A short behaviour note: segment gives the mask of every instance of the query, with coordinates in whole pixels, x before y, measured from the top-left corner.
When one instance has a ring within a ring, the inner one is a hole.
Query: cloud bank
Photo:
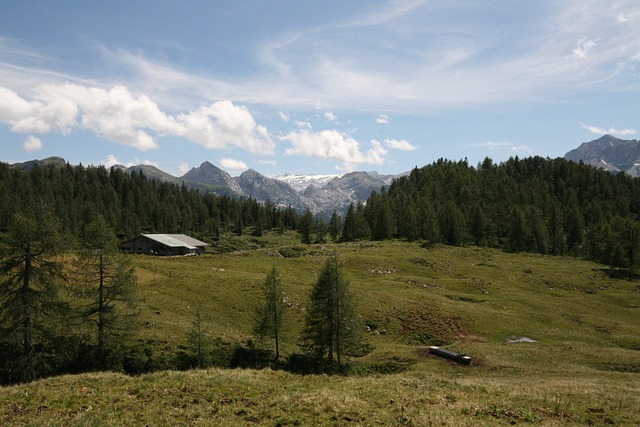
[[[230,100],[223,100],[182,113],[172,115],[162,111],[156,102],[144,95],[135,95],[125,86],[115,86],[109,89],[66,83],[61,85],[43,84],[32,90],[29,97],[22,96],[10,89],[0,87],[0,122],[6,123],[12,132],[30,134],[22,148],[28,152],[39,151],[43,146],[42,141],[34,135],[52,133],[67,135],[76,130],[89,131],[102,138],[143,151],[158,149],[162,137],[179,137],[212,150],[218,150],[238,148],[254,154],[265,155],[275,155],[276,143],[265,126],[258,124],[247,107],[234,105]],[[411,151],[417,149],[406,140],[386,139],[381,143],[375,140],[371,140],[371,147],[363,153],[357,140],[336,130],[312,131],[311,123],[306,121],[295,121],[298,129],[278,138],[291,143],[292,147],[285,149],[285,154],[309,156],[340,162],[342,169],[351,170],[358,164],[383,164],[387,151],[384,147],[404,151]],[[221,160],[224,167],[231,169],[247,169],[247,165],[241,161],[225,158]],[[331,111],[322,116],[326,121],[337,122],[337,116]],[[105,163],[111,165],[118,159],[110,158]],[[281,119],[289,119],[288,115],[280,114]]]
[[[159,148],[157,138],[167,136],[182,137],[210,149],[237,147],[253,153],[273,154],[275,145],[266,128],[258,124],[245,106],[235,106],[231,101],[219,101],[190,112],[173,116],[163,112],[155,102],[145,95],[135,96],[125,86],[115,86],[109,90],[66,83],[61,85],[45,84],[34,89],[29,99],[22,97],[12,90],[0,87],[0,121],[8,124],[12,132],[31,134],[57,133],[65,135],[77,129],[90,131],[102,138],[145,151]],[[32,151],[38,145],[32,142],[27,146]]]

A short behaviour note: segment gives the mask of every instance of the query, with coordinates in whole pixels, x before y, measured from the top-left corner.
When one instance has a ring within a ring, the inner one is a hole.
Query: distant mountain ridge
[[[593,141],[583,143],[577,148],[570,151],[565,154],[564,159],[577,162],[582,162],[614,172],[624,172],[631,176],[640,176],[640,141],[636,140],[623,140],[610,135],[605,135]]]
[[[406,174],[392,175],[381,175],[376,172],[353,172],[340,175],[301,175],[289,174],[276,177],[267,177],[252,169],[246,171],[237,177],[233,177],[228,173],[205,160],[200,166],[193,168],[180,177],[173,176],[152,165],[139,165],[128,167],[121,165],[113,166],[129,173],[140,172],[151,179],[172,183],[205,192],[242,197],[251,197],[262,203],[268,200],[276,206],[291,207],[297,210],[310,209],[313,213],[330,214],[335,210],[343,214],[351,203],[365,202],[373,191],[380,191],[382,187],[390,185],[393,179]],[[577,148],[566,153],[564,158],[571,161],[582,162],[614,172],[624,172],[632,176],[640,176],[640,140],[623,140],[610,135],[605,135],[595,140],[583,143]],[[61,157],[51,157],[44,159],[12,164],[12,167],[30,171],[35,165],[49,165],[64,166],[68,163]]]
[[[121,165],[112,166],[130,174],[135,172],[144,174],[147,178],[171,183],[204,192],[242,197],[251,197],[262,203],[268,200],[276,206],[293,208],[297,210],[310,209],[313,213],[330,214],[335,210],[342,214],[351,203],[365,202],[373,190],[380,191],[383,186],[388,186],[397,175],[381,175],[376,172],[353,172],[342,175],[296,175],[290,174],[275,178],[267,177],[252,169],[247,170],[237,177],[233,177],[228,173],[205,160],[199,167],[194,167],[181,177],[176,177],[151,165],[137,165],[129,167]],[[53,164],[61,166],[66,165],[66,161],[58,156],[45,159],[13,164],[12,167],[30,171],[35,165],[46,165]]]

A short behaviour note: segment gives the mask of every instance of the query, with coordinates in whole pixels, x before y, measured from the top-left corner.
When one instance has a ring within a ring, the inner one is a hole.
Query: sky
[[[235,176],[250,168],[270,177],[285,174],[338,174],[356,170],[396,175],[441,159],[466,160],[473,166],[488,156],[498,163],[514,156],[559,157],[583,143],[607,134],[634,140],[640,127],[640,3],[636,0],[461,0],[448,2],[424,0],[216,0],[115,0],[96,2],[75,0],[7,1],[0,6],[0,161],[10,163],[59,156],[76,165],[151,164],[178,177],[207,160]]]

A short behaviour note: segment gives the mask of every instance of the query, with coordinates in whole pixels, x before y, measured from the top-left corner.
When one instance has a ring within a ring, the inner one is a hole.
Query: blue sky
[[[336,174],[358,169],[397,174],[442,158],[457,160],[466,158],[474,165],[487,156],[498,162],[515,155],[557,157],[585,142],[607,133],[626,139],[637,139],[640,116],[640,3],[636,0],[542,0],[536,1],[502,0],[441,2],[425,0],[277,1],[253,0],[183,1],[112,1],[47,0],[5,2],[0,8],[0,160],[9,163],[60,155],[73,164],[152,164],[177,176],[207,160],[236,176],[249,167],[267,175],[302,173]]]

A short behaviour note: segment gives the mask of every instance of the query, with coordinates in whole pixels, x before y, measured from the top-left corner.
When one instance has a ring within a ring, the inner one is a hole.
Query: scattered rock
[[[537,340],[526,337],[520,337],[522,338],[513,339],[509,339],[508,338],[507,343],[535,343],[539,342]]]

